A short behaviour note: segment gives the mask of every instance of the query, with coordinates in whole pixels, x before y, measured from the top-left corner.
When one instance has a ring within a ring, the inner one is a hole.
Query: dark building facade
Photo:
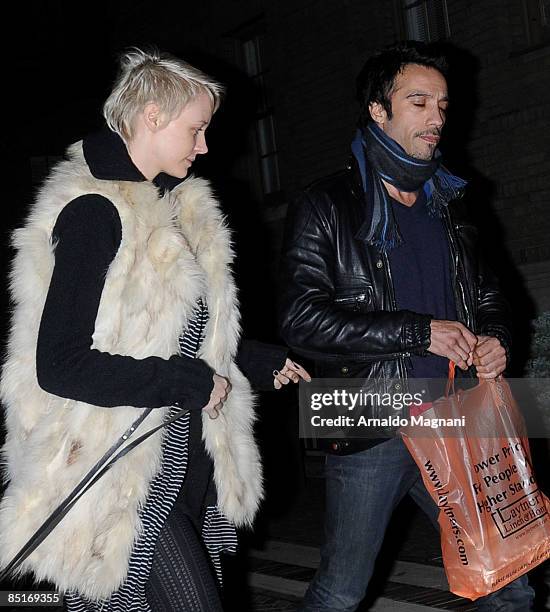
[[[479,213],[492,242],[504,245],[503,255],[494,255],[505,277],[513,267],[510,283],[533,297],[532,314],[550,309],[550,31],[550,3],[544,0],[283,0],[235,0],[223,2],[203,0],[187,10],[189,19],[178,26],[188,48],[199,49],[248,75],[256,93],[255,120],[248,125],[248,145],[234,165],[234,172],[251,186],[255,200],[262,202],[262,218],[269,228],[274,255],[277,249],[285,212],[293,192],[318,177],[336,171],[346,163],[357,111],[354,95],[355,76],[372,50],[407,37],[429,40],[443,39],[451,57],[451,111],[447,131],[448,166],[471,181],[471,207]]]
[[[8,159],[10,200],[21,201],[30,198],[31,168],[35,185],[67,145],[100,123],[100,107],[113,79],[115,55],[126,46],[152,44],[181,56],[211,72],[228,85],[227,99],[209,131],[210,154],[198,171],[217,178],[216,184],[237,223],[237,238],[243,245],[255,231],[258,245],[250,244],[243,260],[259,259],[255,269],[242,272],[255,282],[265,267],[254,246],[263,248],[274,279],[287,206],[295,192],[313,180],[342,168],[347,161],[357,113],[353,83],[360,68],[373,49],[407,38],[442,41],[452,60],[450,115],[442,145],[449,168],[470,180],[470,205],[485,232],[489,255],[519,307],[532,300],[522,313],[530,319],[550,306],[550,0],[208,0],[174,3],[118,0],[101,10],[101,2],[86,15],[63,0],[49,0],[21,7],[26,26],[13,43],[13,59],[6,68],[16,96],[17,119],[8,125],[4,146]],[[15,225],[24,205],[9,207],[10,225]]]

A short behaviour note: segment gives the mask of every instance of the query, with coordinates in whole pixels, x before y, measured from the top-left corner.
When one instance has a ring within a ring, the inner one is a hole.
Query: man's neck
[[[418,197],[418,191],[412,192],[400,191],[394,186],[382,179],[382,181],[390,197],[395,200],[404,205],[409,207],[413,206],[416,201]]]

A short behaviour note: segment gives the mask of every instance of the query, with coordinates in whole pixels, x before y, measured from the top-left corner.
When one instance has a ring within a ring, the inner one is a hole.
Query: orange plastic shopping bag
[[[473,600],[499,589],[550,557],[550,502],[538,487],[533,471],[528,441],[525,434],[525,425],[506,381],[501,378],[497,380],[483,380],[473,388],[450,395],[435,402],[431,408],[422,414],[423,419],[442,419],[441,423],[450,423],[449,419],[462,419],[463,425],[457,425],[450,432],[449,425],[433,426],[427,436],[426,428],[416,424],[413,418],[401,431],[404,441],[420,469],[425,486],[438,506],[443,561],[451,592]]]

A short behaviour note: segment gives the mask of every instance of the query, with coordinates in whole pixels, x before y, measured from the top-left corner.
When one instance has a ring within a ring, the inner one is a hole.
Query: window
[[[406,35],[408,39],[429,42],[446,38],[450,36],[450,30],[446,0],[402,0],[402,6],[404,13]]]
[[[527,44],[530,46],[540,45],[550,41],[550,0],[523,0],[523,8],[526,31]]]
[[[257,103],[255,123],[256,139],[263,193],[267,195],[280,191],[280,185],[278,155],[275,134],[275,123],[273,111],[269,105],[265,80],[266,71],[262,65],[261,48],[261,35],[258,34],[242,41],[242,48],[243,66],[247,74],[254,81],[257,97]]]

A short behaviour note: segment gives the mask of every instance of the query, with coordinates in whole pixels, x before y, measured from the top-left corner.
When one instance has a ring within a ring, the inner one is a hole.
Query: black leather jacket
[[[407,371],[405,361],[412,353],[423,354],[430,343],[430,315],[397,309],[394,296],[392,274],[387,255],[356,237],[365,223],[369,223],[367,202],[356,170],[351,168],[315,183],[302,193],[289,207],[282,257],[282,279],[280,313],[280,328],[283,339],[297,353],[312,359],[315,363],[315,376],[336,378],[345,377],[374,378],[380,380],[398,379],[406,386]],[[454,202],[445,211],[444,220],[450,244],[458,319],[475,333],[496,336],[509,354],[510,342],[507,306],[492,275],[480,259],[477,246],[477,229],[460,215],[459,202]]]

